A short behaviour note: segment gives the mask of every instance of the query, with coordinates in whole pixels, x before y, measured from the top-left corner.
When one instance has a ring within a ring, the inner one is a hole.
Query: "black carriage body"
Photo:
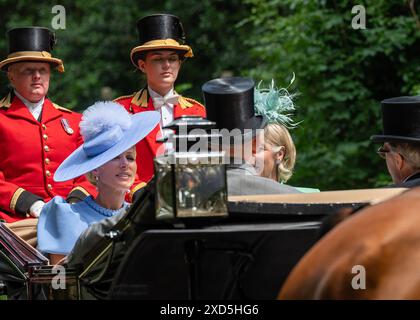
[[[3,281],[7,287],[8,299],[14,300],[23,299],[31,299],[35,296],[42,298],[44,297],[39,287],[30,285],[30,276],[34,269],[40,268],[48,264],[48,259],[15,234],[4,224],[0,222],[0,281]]]
[[[173,219],[166,221],[155,220],[153,187],[145,187],[142,194],[122,219],[105,232],[105,236],[96,243],[80,258],[81,265],[68,265],[66,270],[77,280],[77,299],[188,299],[192,300],[211,299],[275,299],[286,277],[299,260],[318,239],[318,233],[321,222],[325,217],[344,207],[358,207],[378,198],[387,196],[388,191],[384,189],[375,190],[374,195],[361,189],[356,197],[352,192],[339,194],[346,201],[330,201],[312,202],[310,198],[325,197],[321,192],[319,196],[303,195],[292,195],[293,202],[271,201],[269,195],[256,198],[231,198],[228,204],[229,217]],[[27,293],[30,285],[40,283],[51,278],[51,267],[46,267],[46,258],[11,234],[7,228],[0,228],[0,279],[10,280],[11,275]],[[23,251],[30,258],[15,258]],[[399,194],[396,189],[390,189],[393,195]],[[22,294],[19,298],[32,298]]]

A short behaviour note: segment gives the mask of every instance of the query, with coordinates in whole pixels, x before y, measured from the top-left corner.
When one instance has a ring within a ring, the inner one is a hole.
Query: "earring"
[[[99,178],[96,174],[94,177],[94,178],[96,182],[95,185],[96,191],[100,191],[98,189],[98,184]]]
[[[275,163],[277,164],[275,165],[279,165],[281,162],[280,158],[279,160],[278,158]]]

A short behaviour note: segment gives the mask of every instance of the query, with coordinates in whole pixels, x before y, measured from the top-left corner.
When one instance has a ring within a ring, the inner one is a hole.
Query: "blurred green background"
[[[290,185],[315,187],[325,190],[378,187],[391,183],[385,164],[375,153],[378,146],[371,143],[368,137],[381,131],[380,100],[395,96],[420,94],[420,1],[382,0],[358,2],[349,1],[229,0],[149,0],[135,1],[129,0],[44,2],[0,0],[0,53],[2,60],[7,54],[6,30],[14,27],[33,25],[50,27],[55,14],[51,12],[53,5],[60,4],[66,9],[66,29],[55,31],[58,41],[53,55],[63,59],[67,71],[63,74],[54,73],[49,94],[53,101],[68,108],[81,111],[98,99],[110,99],[136,91],[145,84],[143,77],[130,63],[129,52],[137,43],[136,21],[143,16],[154,13],[171,13],[180,17],[187,35],[187,44],[192,46],[195,57],[186,61],[177,82],[177,91],[202,102],[201,86],[206,81],[219,76],[252,76],[257,83],[262,79],[267,86],[273,78],[278,86],[287,86],[294,72],[297,76],[290,91],[297,93],[295,121],[303,121],[299,127],[291,131],[298,151],[297,164]],[[357,14],[351,12],[353,5],[362,4],[366,10],[366,29],[353,30],[351,21]],[[0,78],[0,93],[3,97],[9,89],[6,74]]]

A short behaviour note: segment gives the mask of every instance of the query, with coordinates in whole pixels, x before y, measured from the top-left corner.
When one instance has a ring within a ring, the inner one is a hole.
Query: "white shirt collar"
[[[148,90],[151,97],[154,98],[162,97],[163,98],[170,96],[174,94],[174,90],[173,88],[163,96],[162,96],[158,93],[154,91],[149,87],[151,86],[148,86]]]

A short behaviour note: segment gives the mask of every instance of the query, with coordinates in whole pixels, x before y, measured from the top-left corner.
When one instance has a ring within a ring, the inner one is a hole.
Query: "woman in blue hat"
[[[39,250],[50,255],[50,264],[55,264],[71,251],[80,234],[92,224],[101,220],[126,211],[128,206],[124,199],[135,179],[137,169],[135,145],[142,139],[158,124],[160,116],[158,112],[152,111],[131,115],[118,104],[114,102],[97,102],[83,113],[82,121],[80,123],[80,131],[84,139],[84,144],[77,149],[59,166],[54,176],[54,181],[65,181],[86,174],[92,183],[96,185],[98,192],[96,199],[90,196],[78,203],[70,204],[61,197],[57,196],[45,205],[39,218],[38,227],[38,246]]]

